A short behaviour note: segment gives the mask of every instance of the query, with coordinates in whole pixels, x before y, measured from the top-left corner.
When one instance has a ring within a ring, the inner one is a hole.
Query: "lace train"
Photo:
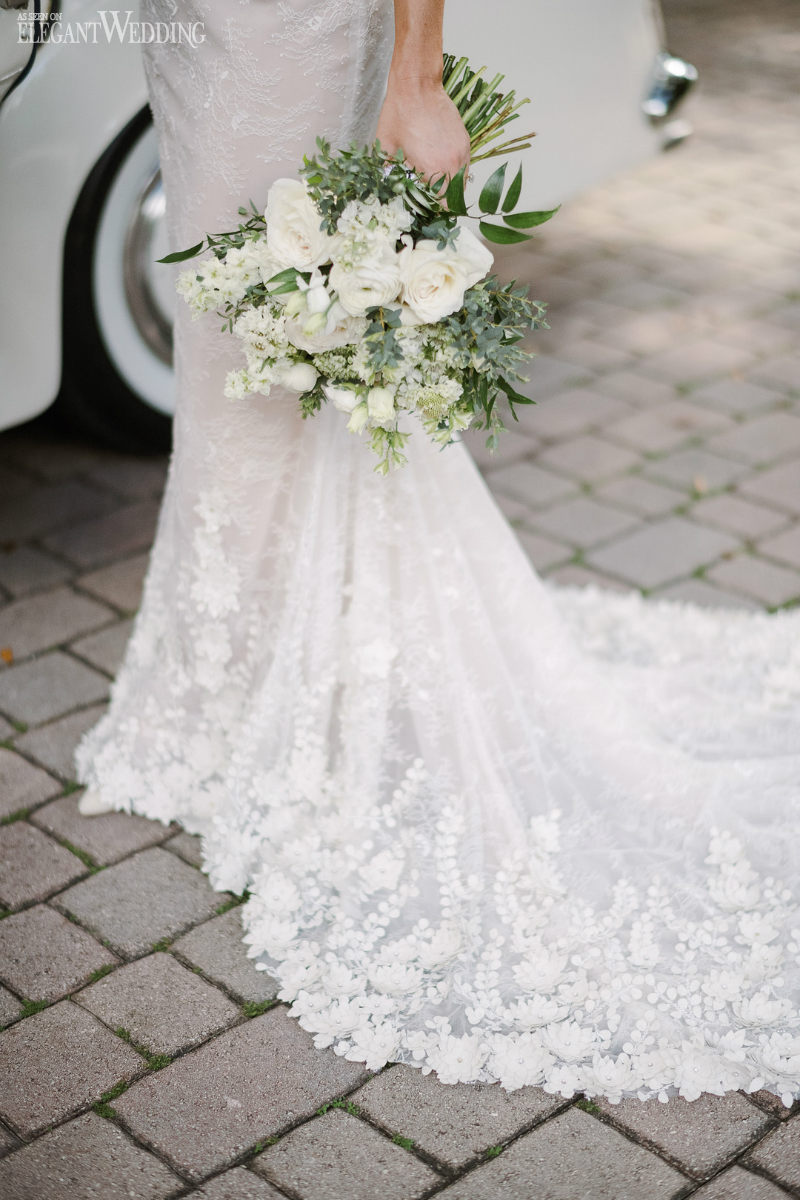
[[[233,347],[212,321],[191,322],[186,310],[177,317],[175,446],[140,610],[108,710],[75,751],[78,778],[114,804],[203,834],[204,865],[216,888],[251,892],[242,911],[250,956],[279,981],[281,997],[319,1045],[376,1068],[393,1059],[435,1071],[443,1081],[498,1080],[508,1089],[534,1083],[556,1093],[648,1098],[765,1088],[789,1103],[800,1094],[800,615],[714,611],[585,589],[556,589],[540,582],[461,444],[442,451],[412,436],[408,466],[384,480],[373,475],[371,455],[333,409],[304,424],[290,396],[231,403],[221,394]],[[264,195],[272,177],[291,173],[318,131],[341,141],[371,135],[385,77],[392,17],[385,0],[302,0],[274,5],[251,0],[224,18],[203,2],[189,5],[209,35],[199,50],[169,44],[145,48],[174,245],[190,244],[197,230],[227,227],[242,197]],[[170,20],[171,0],[147,0],[145,18]]]

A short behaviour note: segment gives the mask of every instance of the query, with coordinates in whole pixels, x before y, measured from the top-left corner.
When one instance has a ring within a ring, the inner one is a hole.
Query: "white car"
[[[122,34],[127,10],[101,10],[83,0],[55,3],[0,0],[0,253],[5,285],[0,291],[0,430],[28,420],[55,402],[83,431],[127,451],[165,449],[169,443],[173,393],[171,327],[175,302],[173,272],[155,261],[174,248],[164,240],[164,201],[138,43]],[[532,98],[521,120],[538,135],[526,158],[525,208],[547,208],[682,139],[688,128],[670,114],[696,73],[690,65],[665,53],[659,11],[651,0],[506,0],[492,23],[483,0],[458,0],[447,6],[445,46],[507,76],[507,85]],[[94,22],[94,38],[78,32]],[[115,32],[109,14],[118,12]]]

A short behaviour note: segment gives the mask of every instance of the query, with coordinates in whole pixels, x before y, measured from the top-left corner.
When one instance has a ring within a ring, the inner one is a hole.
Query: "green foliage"
[[[151,950],[154,953],[167,951],[172,944],[173,939],[169,937],[165,937],[152,945]]]
[[[409,1151],[413,1149],[415,1143],[413,1139],[396,1134],[392,1139],[393,1142],[404,1149]]]
[[[596,1115],[601,1113],[600,1108],[592,1101],[587,1098],[583,1097],[575,1101],[575,1107],[579,1108],[584,1111],[591,1114]]]
[[[503,1151],[504,1147],[500,1145],[496,1145],[486,1149],[484,1153],[484,1158],[491,1159],[498,1157]]]
[[[6,815],[0,819],[0,826],[2,826],[10,824],[26,818],[32,810],[29,808],[23,808]]]
[[[33,1001],[31,1000],[24,1000],[21,1006],[20,1016],[24,1018],[35,1014],[45,1009],[49,1006],[49,1002],[44,1000]]]
[[[96,982],[107,975],[114,970],[115,964],[106,964],[93,971],[89,978],[88,983],[92,983]]]
[[[80,860],[92,873],[96,873],[101,869],[89,854],[66,839],[59,839],[62,846],[68,850]]]
[[[241,898],[239,896],[231,895],[216,907],[215,911],[217,915],[222,915],[233,908],[241,906],[242,902]]]
[[[351,1115],[356,1116],[360,1115],[361,1109],[352,1101],[340,1097],[324,1104],[320,1106],[316,1112],[316,1115],[322,1116],[331,1109],[341,1109]]]
[[[276,999],[269,999],[260,1002],[254,1001],[247,1001],[242,1004],[241,1009],[244,1016],[248,1018],[254,1018],[266,1012],[278,1003]]]

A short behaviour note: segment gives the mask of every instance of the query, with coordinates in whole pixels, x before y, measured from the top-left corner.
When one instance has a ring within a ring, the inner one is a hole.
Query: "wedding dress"
[[[409,440],[409,464],[384,479],[373,473],[373,455],[332,407],[304,423],[292,394],[226,401],[222,383],[238,352],[212,316],[196,322],[181,304],[175,328],[177,395],[174,448],[140,610],[107,712],[76,749],[77,776],[107,803],[201,833],[205,867],[215,888],[250,892],[242,911],[249,954],[280,983],[279,994],[317,1043],[373,1068],[401,1060],[443,1079],[541,1085],[553,1093],[649,1098],[764,1088],[790,1103],[800,1088],[800,615],[716,611],[587,589],[558,589],[539,580],[461,443],[438,451],[418,432]],[[373,137],[391,50],[391,0],[243,0],[229,4],[144,0],[143,19],[204,21],[204,43],[146,45],[145,63],[164,176],[172,248],[235,225],[240,203],[263,200],[273,178],[292,175],[319,132],[337,144]]]

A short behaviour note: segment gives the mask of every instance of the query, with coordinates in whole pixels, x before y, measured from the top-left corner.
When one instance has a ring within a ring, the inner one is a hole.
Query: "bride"
[[[177,407],[168,479],[141,605],[108,710],[75,751],[84,813],[131,810],[201,834],[205,867],[215,888],[250,893],[242,910],[249,955],[280,982],[280,996],[318,1044],[374,1069],[398,1060],[454,1081],[498,1081],[509,1090],[531,1083],[554,1093],[666,1099],[764,1088],[791,1104],[800,1083],[800,613],[752,615],[542,584],[461,443],[440,452],[422,435],[410,439],[407,466],[384,479],[374,474],[372,455],[330,409],[305,424],[288,394],[231,403],[222,396],[233,347],[229,336],[180,305],[175,328]],[[188,246],[209,230],[233,227],[239,203],[263,199],[274,178],[293,175],[319,133],[338,146],[379,136],[427,173],[456,171],[469,153],[466,132],[440,85],[442,0],[394,0],[376,0],[241,0],[236,6],[193,0],[191,16],[205,24],[203,45],[148,44],[144,60],[163,171],[171,246]],[[170,21],[176,0],[143,0],[143,18]]]

